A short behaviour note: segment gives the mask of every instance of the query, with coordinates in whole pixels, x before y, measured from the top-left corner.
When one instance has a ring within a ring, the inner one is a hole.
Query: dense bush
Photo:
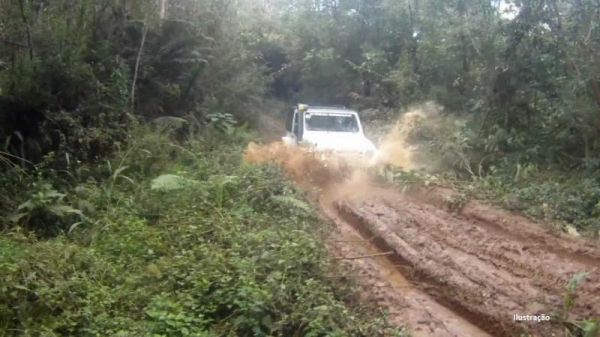
[[[549,173],[549,172],[529,174],[525,173],[525,177],[515,178],[518,173],[516,168],[514,174],[492,175],[479,180],[475,184],[475,195],[492,201],[508,209],[523,211],[530,216],[563,225],[568,224],[572,226],[578,231],[600,239],[600,223],[598,219],[600,208],[600,184],[596,178],[575,175],[567,176],[557,172]]]

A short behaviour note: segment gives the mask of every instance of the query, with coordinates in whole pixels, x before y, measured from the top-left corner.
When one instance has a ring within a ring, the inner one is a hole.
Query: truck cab
[[[283,138],[284,143],[291,146],[300,145],[305,145],[317,151],[334,152],[343,155],[358,155],[364,158],[371,159],[375,156],[377,150],[373,143],[365,137],[358,113],[343,107],[331,106],[311,106],[304,104],[299,104],[286,111],[286,134]]]

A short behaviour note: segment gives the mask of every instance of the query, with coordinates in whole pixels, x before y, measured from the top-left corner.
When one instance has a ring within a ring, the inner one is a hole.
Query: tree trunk
[[[160,10],[159,17],[161,21],[165,19],[165,15],[166,9],[167,0],[160,0]]]
[[[467,34],[464,25],[466,25],[466,5],[463,0],[458,2],[457,10],[461,18],[461,22],[463,26],[459,35],[459,38],[461,42],[462,56],[462,80],[460,83],[459,91],[461,95],[465,95],[466,91],[467,80],[469,73],[469,44],[467,40]]]
[[[414,0],[414,5],[412,0],[408,2],[409,9],[409,13],[411,32],[408,49],[408,54],[411,65],[411,70],[414,77],[417,82],[421,87],[420,74],[420,66],[418,56],[418,34],[420,33],[418,30],[417,19],[419,8],[419,0]]]
[[[141,41],[136,60],[133,79],[132,81],[131,98],[131,108],[132,112],[134,111],[135,103],[135,94],[136,84],[138,73],[140,61],[143,53],[143,50],[147,33],[148,29],[147,20],[144,20],[144,26],[143,33]]]
[[[544,2],[540,1],[538,8],[534,9],[531,1],[526,1],[517,16],[511,24],[512,26],[511,33],[507,38],[507,46],[504,52],[504,65],[497,74],[493,87],[493,96],[492,100],[494,104],[502,108],[506,109],[513,99],[516,90],[512,84],[514,76],[518,75],[514,65],[518,63],[517,49],[519,45],[535,23],[534,15],[540,11]],[[505,115],[505,123],[510,125],[510,116]]]
[[[31,37],[30,28],[24,9],[24,7],[23,0],[19,0],[20,14],[21,12],[22,21],[24,22],[26,30],[27,44],[29,50],[29,54],[30,60],[33,60],[33,50]]]
[[[583,41],[579,43],[581,53],[588,56],[589,60],[589,65],[595,64],[597,51],[591,46],[589,42],[594,26],[593,17],[598,15],[596,11],[592,12],[594,15],[587,11],[581,0],[575,0],[575,4],[579,9],[582,22],[588,27],[585,35]],[[598,84],[597,74],[594,72],[588,72],[588,78],[595,103],[599,113],[597,124],[600,126],[600,87]]]

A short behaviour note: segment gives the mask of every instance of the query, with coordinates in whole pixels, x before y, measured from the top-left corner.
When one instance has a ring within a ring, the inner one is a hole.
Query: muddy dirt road
[[[320,204],[322,209],[334,222],[344,240],[336,242],[339,251],[347,256],[385,255],[349,260],[376,301],[390,309],[392,322],[407,324],[415,336],[519,336],[525,332],[535,336],[564,336],[564,326],[555,315],[563,306],[564,287],[573,275],[587,271],[590,275],[578,286],[578,296],[569,318],[575,320],[598,315],[600,311],[600,285],[599,281],[600,250],[595,243],[562,237],[524,218],[474,202],[468,203],[459,214],[449,212],[444,201],[445,190],[416,188],[406,193],[400,193],[387,188],[373,186],[365,187],[364,182],[353,188],[346,183],[330,187],[321,195]],[[551,320],[539,322],[513,320],[515,315],[548,315]]]
[[[323,163],[301,149],[290,149],[277,142],[266,145],[251,144],[246,151],[245,160],[252,162],[276,161],[283,165],[291,176],[302,186],[319,189],[318,202],[323,214],[335,224],[336,233],[331,240],[331,254],[349,264],[364,290],[365,299],[372,300],[389,309],[391,323],[407,326],[414,336],[565,336],[564,320],[556,316],[563,308],[566,285],[577,273],[588,272],[587,276],[577,287],[577,297],[567,319],[571,321],[600,316],[600,245],[596,242],[568,237],[554,231],[547,225],[536,224],[525,218],[472,200],[458,212],[450,211],[447,201],[452,192],[438,187],[413,187],[402,193],[379,183],[367,171],[354,169],[344,171],[348,179],[340,181],[340,166]],[[515,315],[540,317],[549,321],[515,320]]]

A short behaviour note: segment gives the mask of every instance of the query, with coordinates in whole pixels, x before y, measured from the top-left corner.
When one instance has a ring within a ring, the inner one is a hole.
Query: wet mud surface
[[[544,226],[536,224],[522,217],[475,202],[468,203],[458,214],[449,211],[443,201],[443,190],[425,189],[403,193],[384,188],[372,187],[359,193],[340,194],[336,192],[346,187],[334,186],[322,195],[320,202],[322,210],[334,223],[340,235],[348,240],[337,244],[341,251],[353,251],[350,256],[386,254],[349,261],[361,276],[361,281],[379,303],[389,308],[392,322],[407,325],[415,336],[520,336],[523,332],[535,336],[564,336],[564,324],[555,316],[562,307],[565,287],[573,275],[582,272],[590,272],[577,288],[578,297],[568,319],[575,320],[598,315],[600,311],[600,248],[594,242],[563,237]],[[513,320],[514,315],[549,315],[551,320],[541,322]]]

